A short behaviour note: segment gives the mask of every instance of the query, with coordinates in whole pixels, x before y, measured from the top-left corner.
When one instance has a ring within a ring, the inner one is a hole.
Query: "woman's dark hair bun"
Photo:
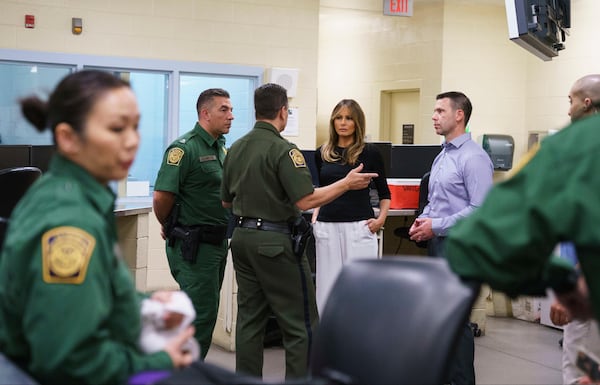
[[[21,108],[22,113],[27,120],[40,132],[44,131],[48,126],[47,122],[48,114],[48,103],[35,96],[29,96],[31,97],[24,98],[20,100]]]

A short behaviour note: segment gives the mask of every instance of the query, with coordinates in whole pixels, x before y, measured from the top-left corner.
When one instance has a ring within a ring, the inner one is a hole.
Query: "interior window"
[[[0,144],[33,144],[46,145],[53,144],[51,131],[39,132],[27,121],[22,116],[18,99],[34,94],[39,95],[43,100],[47,99],[49,94],[62,78],[74,70],[75,66],[31,63],[5,62],[0,62],[0,82],[3,86],[0,95]]]
[[[254,123],[253,104],[253,94],[255,87],[255,78],[247,76],[229,76],[205,74],[181,74],[180,78],[179,117],[179,136],[193,128],[198,119],[198,115],[196,109],[196,104],[199,94],[206,89],[211,88],[223,88],[230,94],[234,117],[230,131],[226,136],[226,146],[230,147],[232,143],[241,137],[251,129]]]

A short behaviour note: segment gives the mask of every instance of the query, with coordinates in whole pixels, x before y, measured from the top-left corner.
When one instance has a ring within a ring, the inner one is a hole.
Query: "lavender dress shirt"
[[[493,183],[493,166],[490,158],[480,145],[473,141],[470,133],[466,133],[443,145],[443,149],[433,162],[429,182],[428,203],[423,212],[419,217],[432,219],[432,230],[436,236],[446,236],[449,229],[455,224],[458,219],[465,217],[482,204],[487,193]]]

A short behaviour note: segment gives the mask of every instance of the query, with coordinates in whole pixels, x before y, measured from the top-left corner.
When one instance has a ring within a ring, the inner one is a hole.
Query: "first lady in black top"
[[[330,119],[329,140],[315,152],[315,160],[319,175],[319,186],[326,186],[342,178],[353,168],[362,163],[366,172],[374,172],[378,174],[371,185],[377,190],[379,201],[379,214],[376,218],[370,200],[370,187],[347,192],[331,202],[315,210],[313,214],[314,230],[316,245],[316,294],[319,311],[323,309],[330,290],[345,261],[358,258],[376,258],[378,247],[376,234],[384,225],[390,205],[390,193],[387,183],[382,157],[377,148],[365,142],[365,116],[359,104],[351,99],[344,99],[335,106]]]

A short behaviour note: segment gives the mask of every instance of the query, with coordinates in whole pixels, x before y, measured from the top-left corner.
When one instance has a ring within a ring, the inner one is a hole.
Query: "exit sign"
[[[383,0],[383,11],[384,15],[401,16],[413,16],[413,0]]]

